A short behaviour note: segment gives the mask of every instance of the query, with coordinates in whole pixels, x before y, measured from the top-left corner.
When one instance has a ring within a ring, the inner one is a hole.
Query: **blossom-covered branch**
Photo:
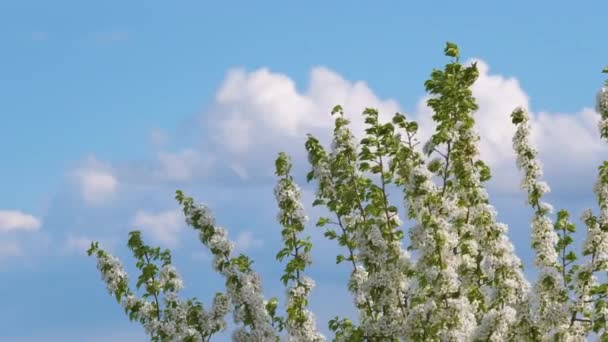
[[[303,276],[306,266],[311,264],[310,252],[312,245],[309,239],[300,239],[299,235],[305,229],[305,224],[308,219],[305,214],[300,199],[301,194],[298,186],[294,184],[290,174],[291,162],[286,154],[280,153],[276,161],[276,175],[281,177],[274,191],[279,208],[278,220],[284,227],[281,233],[285,246],[277,255],[277,260],[282,261],[286,256],[290,257],[281,280],[285,285],[289,285],[287,292],[287,310],[286,327],[288,334],[288,342],[320,342],[325,341],[325,337],[317,331],[314,316],[307,308],[308,304],[308,295],[314,286],[314,282],[311,278]]]

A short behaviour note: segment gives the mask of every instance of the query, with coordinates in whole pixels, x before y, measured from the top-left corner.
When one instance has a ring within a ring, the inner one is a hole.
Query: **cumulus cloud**
[[[186,149],[176,153],[160,152],[158,155],[159,169],[156,171],[159,177],[169,180],[182,181],[186,181],[191,180],[198,171],[205,169],[210,165],[207,164],[213,161],[211,159],[203,160],[199,152],[193,149]]]
[[[532,140],[539,150],[539,157],[546,166],[546,175],[553,182],[554,188],[570,192],[582,187],[571,179],[588,179],[595,178],[594,173],[602,157],[608,154],[608,146],[600,140],[597,125],[599,117],[591,108],[583,108],[575,113],[557,113],[531,112]],[[490,163],[497,177],[493,184],[502,191],[518,188],[520,176],[515,167],[515,156],[511,143],[515,128],[511,121],[510,114],[515,107],[521,106],[529,110],[529,98],[516,79],[490,74],[488,65],[482,61],[478,61],[480,77],[473,90],[479,105],[479,110],[476,114],[477,127],[482,139],[480,146],[482,157]],[[591,190],[583,187],[585,191]]]
[[[361,139],[365,127],[361,113],[367,107],[378,108],[381,121],[389,121],[396,112],[403,112],[396,100],[379,97],[364,81],[351,81],[324,67],[315,67],[310,72],[308,84],[299,89],[289,76],[264,68],[252,71],[237,69],[229,71],[217,91],[213,103],[200,119],[205,133],[201,143],[175,152],[159,151],[154,159],[118,164],[109,167],[92,158],[76,173],[82,194],[87,203],[100,203],[111,198],[120,185],[142,185],[146,188],[174,182],[206,181],[215,184],[235,184],[235,178],[248,182],[259,182],[261,177],[269,179],[274,175],[274,160],[278,151],[285,151],[293,157],[295,171],[308,166],[304,144],[307,133],[312,133],[328,146],[332,135],[333,121],[329,111],[337,104],[341,104],[351,122],[351,128],[357,137]],[[515,166],[515,155],[512,150],[511,141],[515,128],[510,121],[510,113],[517,106],[530,108],[529,97],[516,78],[504,76],[491,71],[487,63],[477,59],[480,75],[472,90],[480,107],[475,115],[477,131],[481,134],[480,148],[482,157],[491,166],[493,173],[492,188],[504,192],[518,191],[520,175]],[[598,117],[591,109],[585,108],[575,114],[531,112],[532,141],[539,147],[541,160],[545,163],[551,185],[556,189],[566,184],[572,190],[572,179],[594,179],[596,164],[608,150],[599,140],[596,124]],[[404,113],[419,122],[422,140],[430,135],[435,126],[424,96],[419,101],[413,113]],[[162,145],[169,137],[157,130],[154,144]]]
[[[277,157],[274,153],[280,149],[303,159],[303,144],[306,133],[311,132],[323,142],[329,143],[333,121],[329,112],[334,105],[341,104],[352,122],[351,127],[357,137],[362,137],[364,125],[361,113],[366,107],[378,108],[381,121],[388,121],[400,108],[396,101],[389,99],[381,99],[362,81],[351,82],[325,67],[316,67],[311,71],[309,85],[304,91],[298,91],[294,81],[286,75],[272,72],[265,68],[249,72],[239,69],[230,71],[217,92],[213,109],[207,114],[205,123],[218,149],[232,157],[233,171],[242,176],[240,169],[248,169],[250,177],[256,166],[262,163],[272,165],[270,159]],[[475,113],[476,127],[481,136],[480,149],[482,158],[492,167],[493,173],[492,187],[502,192],[517,190],[520,176],[515,165],[515,155],[512,149],[512,139],[515,129],[509,118],[513,108],[520,106],[529,109],[529,96],[522,88],[517,79],[490,72],[488,64],[479,58],[467,62],[477,61],[480,77],[472,88],[480,109]],[[539,148],[541,160],[552,171],[546,173],[560,185],[568,185],[562,180],[589,177],[602,156],[608,152],[608,148],[601,143],[597,129],[598,116],[590,108],[584,108],[575,114],[531,112],[532,140]],[[430,108],[426,106],[427,95],[418,102],[416,111],[412,117],[420,123],[422,141],[429,137],[435,125]],[[272,169],[268,167],[263,170],[267,175]],[[240,163],[238,169],[234,167],[235,160]]]
[[[73,173],[73,177],[80,191],[81,196],[87,204],[98,205],[105,203],[113,197],[117,191],[119,183],[110,166],[99,161],[93,157],[89,157],[86,161],[83,166],[77,169]]]
[[[325,67],[316,67],[311,71],[309,84],[306,90],[302,92],[297,89],[294,81],[286,75],[272,72],[268,69],[264,68],[250,72],[240,69],[230,71],[216,93],[215,102],[204,116],[202,121],[217,151],[230,165],[231,170],[243,179],[252,179],[261,174],[265,176],[273,175],[273,161],[278,151],[285,151],[296,158],[304,156],[304,143],[307,133],[311,133],[327,144],[334,124],[330,112],[336,104],[342,105],[352,122],[351,127],[355,134],[362,134],[364,130],[363,118],[360,113],[367,107],[379,108],[381,119],[388,121],[399,108],[397,101],[380,99],[363,81],[351,82]]]
[[[608,154],[608,147],[600,141],[597,125],[599,117],[592,109],[584,108],[580,111],[572,114],[558,113],[531,112],[531,139],[540,151],[541,162],[545,165],[546,173],[554,183],[554,188],[562,188],[566,187],[565,191],[572,191],[578,186],[570,180],[577,179],[593,178],[593,173],[602,156]],[[519,191],[520,174],[515,165],[515,154],[512,147],[512,138],[516,128],[511,122],[510,115],[514,108],[520,106],[529,110],[529,97],[515,78],[491,73],[487,63],[478,59],[467,62],[477,61],[480,76],[472,89],[480,109],[475,113],[476,129],[482,138],[479,145],[482,158],[492,167],[493,180],[490,185],[500,192],[510,192]],[[434,128],[431,109],[426,106],[427,96],[419,101],[416,117],[421,125],[422,136],[427,137]]]
[[[535,136],[540,150],[545,156],[544,161],[563,179],[570,179],[587,175],[579,172],[591,171],[594,177],[597,167],[602,159],[608,154],[608,145],[601,141],[598,129],[598,120],[599,116],[592,108],[585,108],[574,114],[540,112],[534,116],[533,129],[536,128]]]
[[[4,232],[19,231],[37,231],[41,226],[41,221],[37,218],[33,216],[19,211],[11,210],[0,210],[0,233]]]
[[[155,213],[141,210],[136,213],[132,221],[136,229],[140,229],[144,232],[149,233],[153,239],[170,247],[176,247],[179,243],[179,233],[182,229],[184,220],[183,214],[179,209],[175,209]]]
[[[324,67],[316,67],[311,71],[309,88],[302,93],[296,89],[295,82],[285,75],[272,72],[265,68],[247,73],[241,69],[230,71],[216,95],[216,102],[214,108],[207,116],[206,124],[216,143],[237,156],[256,150],[264,146],[286,145],[285,140],[301,139],[307,132],[318,131],[327,133],[332,126],[333,121],[329,113],[335,104],[341,104],[350,115],[355,131],[363,132],[363,124],[359,114],[367,107],[378,108],[386,119],[391,117],[394,112],[399,110],[398,104],[393,100],[380,100],[364,82],[349,82],[336,73]]]
[[[178,182],[188,182],[201,179],[213,173],[213,168],[216,163],[217,159],[213,152],[193,147],[180,149],[176,151],[158,150],[152,159],[135,159],[107,164],[101,163],[93,157],[89,157],[83,164],[85,165],[72,172],[78,186],[84,198],[88,199],[87,203],[92,204],[106,203],[119,190],[128,191],[129,186],[145,186],[167,184]],[[162,142],[150,142],[154,145]]]

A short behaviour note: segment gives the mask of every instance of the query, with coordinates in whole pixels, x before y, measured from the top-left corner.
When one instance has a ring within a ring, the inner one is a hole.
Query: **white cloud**
[[[215,138],[218,143],[222,144],[231,152],[237,154],[245,153],[251,146],[253,137],[255,134],[254,122],[246,117],[240,116],[232,116],[217,123],[217,126],[213,129],[215,132],[213,138]]]
[[[107,167],[90,167],[79,173],[83,195],[88,202],[98,202],[111,197],[118,187],[117,177],[126,184],[156,184],[167,181],[180,181],[187,182],[207,177],[229,177],[233,174],[244,180],[255,181],[260,176],[271,176],[274,170],[273,163],[277,151],[285,151],[293,157],[294,166],[307,166],[304,145],[307,133],[313,133],[327,148],[332,134],[333,122],[330,112],[334,105],[341,104],[356,136],[361,139],[365,127],[361,113],[367,106],[378,109],[381,121],[389,121],[395,112],[402,112],[398,103],[392,99],[382,99],[363,81],[349,81],[324,66],[311,69],[308,86],[299,91],[291,77],[263,68],[249,72],[242,69],[231,70],[218,89],[211,109],[202,119],[210,141],[204,141],[204,148],[193,146],[177,152],[160,151],[154,161],[136,162],[121,168],[115,173]],[[520,175],[515,166],[515,158],[510,141],[516,127],[510,123],[510,113],[517,106],[529,107],[529,97],[515,78],[491,73],[487,63],[477,59],[480,75],[472,90],[480,107],[475,115],[477,131],[481,134],[481,157],[490,164],[493,172],[492,187],[502,192],[518,191]],[[533,140],[537,145],[553,186],[558,188],[571,179],[590,179],[598,161],[608,150],[599,140],[596,125],[598,117],[589,109],[582,109],[578,114],[532,113]],[[434,126],[425,96],[419,100],[415,113],[404,113],[420,123],[421,138],[428,137]],[[167,137],[159,133],[158,140],[164,141]]]
[[[154,213],[141,210],[136,213],[133,219],[133,223],[135,229],[139,229],[150,234],[153,239],[157,241],[165,244],[169,247],[176,247],[179,242],[179,233],[182,229],[184,225],[183,213],[178,209],[171,210]]]
[[[193,149],[186,149],[176,153],[159,152],[158,156],[159,168],[157,171],[158,176],[165,179],[177,181],[187,181],[192,179],[197,173],[208,168],[213,161],[212,159],[208,158],[205,161],[198,152]]]
[[[536,138],[540,151],[546,155],[545,161],[552,169],[561,171],[560,176],[568,178],[567,175],[575,176],[581,170],[590,170],[595,174],[598,163],[608,155],[608,145],[599,138],[598,125],[599,115],[590,108],[586,108],[574,114],[551,114],[542,112],[535,115],[532,128],[536,130]]]
[[[82,197],[86,203],[93,205],[99,205],[104,203],[113,198],[118,188],[118,180],[114,175],[110,166],[100,162],[93,157],[89,157],[83,166],[73,172],[73,176],[79,188]]]
[[[252,232],[248,231],[238,233],[235,243],[235,249],[243,252],[249,250],[253,248],[258,248],[263,246],[263,241],[255,238]]]
[[[0,210],[0,233],[5,232],[17,231],[21,230],[26,231],[37,231],[41,226],[41,221],[37,218],[33,216],[19,211],[9,210]]]
[[[176,151],[157,150],[153,159],[128,160],[108,165],[102,164],[90,157],[86,167],[81,167],[74,175],[81,189],[88,189],[92,200],[96,195],[100,195],[98,200],[92,203],[100,203],[110,198],[119,190],[128,189],[132,186],[155,186],[175,182],[188,182],[200,179],[211,174],[216,163],[217,158],[212,151],[206,151],[196,148],[186,148]],[[108,180],[106,189],[101,186],[95,187],[93,180],[89,174],[103,176]],[[89,187],[83,186],[92,183]],[[88,178],[92,180],[85,183]]]
[[[363,133],[363,121],[360,113],[367,107],[379,108],[382,118],[387,119],[400,109],[396,101],[390,100],[380,100],[364,82],[349,82],[336,73],[324,67],[316,67],[311,71],[309,88],[304,92],[298,92],[295,86],[295,82],[285,75],[272,72],[265,68],[250,72],[239,69],[230,71],[217,93],[215,106],[205,122],[214,141],[223,149],[237,157],[268,147],[283,147],[294,146],[290,142],[302,140],[307,132],[316,132],[328,136],[334,123],[329,111],[337,104],[341,104],[353,122],[353,132]]]
[[[250,181],[274,176],[274,161],[278,152],[282,151],[291,155],[295,164],[306,166],[304,144],[307,133],[313,133],[323,144],[329,144],[332,133],[334,120],[330,113],[335,105],[340,104],[351,121],[351,130],[360,136],[364,131],[362,112],[367,106],[379,109],[381,120],[389,120],[400,107],[395,100],[380,99],[363,81],[351,82],[325,67],[316,67],[311,70],[308,86],[302,91],[297,89],[294,81],[286,75],[272,72],[265,68],[249,72],[239,69],[230,71],[216,93],[215,102],[201,120],[211,144],[207,145],[220,161],[214,166],[235,174],[242,179]],[[228,173],[218,172],[220,177]]]
[[[510,158],[514,155],[511,142],[516,127],[511,123],[510,113],[518,106],[529,108],[529,98],[521,88],[518,81],[513,78],[506,78],[500,75],[489,75],[489,68],[485,62],[478,60],[479,78],[473,86],[473,93],[480,109],[475,113],[476,127],[482,138],[480,146],[482,157],[492,165],[497,165],[503,160]]]
[[[529,98],[516,79],[490,73],[488,65],[484,61],[478,60],[479,77],[472,89],[480,109],[475,113],[476,129],[481,138],[479,145],[482,159],[491,166],[493,178],[492,187],[502,192],[519,192],[519,181],[521,176],[515,165],[515,154],[512,148],[512,138],[516,128],[511,122],[510,114],[518,105],[529,110]],[[599,116],[590,109],[585,108],[575,114],[546,113],[531,113],[532,140],[539,150],[541,161],[545,166],[546,173],[558,184],[552,184],[555,189],[564,186],[573,179],[582,179],[583,174],[590,176],[602,156],[608,154],[608,147],[600,141],[597,126]],[[436,125],[431,118],[432,112],[426,105],[427,96],[419,101],[416,117],[421,127],[421,136],[427,138]]]

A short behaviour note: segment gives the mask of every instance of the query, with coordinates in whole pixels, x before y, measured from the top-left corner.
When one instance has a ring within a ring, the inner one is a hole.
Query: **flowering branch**
[[[282,261],[287,255],[292,257],[287,264],[284,274],[281,279],[285,285],[290,284],[287,293],[287,316],[286,323],[289,341],[298,342],[320,342],[325,341],[324,336],[317,332],[313,314],[307,309],[308,301],[307,297],[314,285],[314,281],[302,275],[307,265],[311,264],[310,252],[312,245],[309,238],[300,240],[298,236],[304,229],[304,225],[307,220],[300,202],[300,189],[294,184],[290,174],[291,164],[289,157],[281,152],[276,160],[276,175],[281,177],[275,189],[275,194],[280,210],[277,220],[285,227],[281,232],[285,246],[277,255],[277,260]]]

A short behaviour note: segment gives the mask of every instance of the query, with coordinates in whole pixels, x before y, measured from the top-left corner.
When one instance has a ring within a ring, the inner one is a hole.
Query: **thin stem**
[[[157,318],[160,322],[161,318],[160,313],[160,309],[158,297],[156,292],[153,293],[153,294],[157,310]],[[146,251],[144,251],[143,254],[146,260],[147,264],[151,264],[150,259]],[[154,282],[154,279],[153,280]]]

